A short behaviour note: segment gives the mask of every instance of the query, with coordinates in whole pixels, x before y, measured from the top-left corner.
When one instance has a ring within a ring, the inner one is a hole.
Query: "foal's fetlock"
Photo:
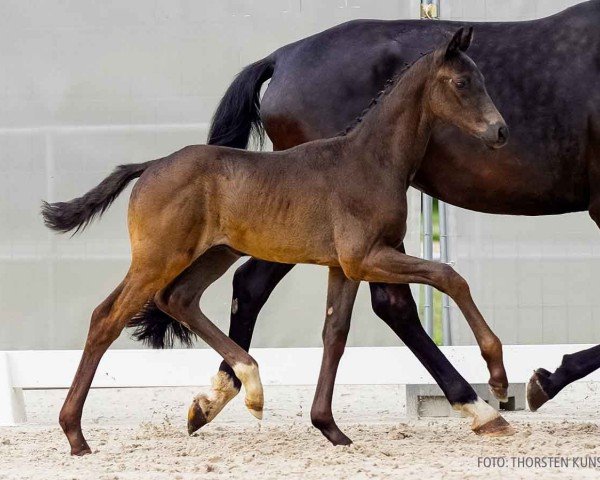
[[[453,408],[462,412],[463,416],[471,417],[473,420],[471,426],[472,431],[478,435],[495,436],[508,436],[512,435],[516,432],[511,425],[492,407],[482,400],[479,396],[473,403],[457,404],[453,405]]]
[[[488,366],[490,373],[490,379],[488,383],[490,391],[494,396],[497,399],[501,402],[508,402],[508,388],[509,384],[504,366],[500,357],[500,360],[495,362],[488,362]]]
[[[506,384],[502,385],[495,381],[490,380],[488,386],[489,384],[489,391],[493,394],[495,398],[501,402],[508,402],[508,385]]]
[[[193,400],[188,411],[188,432],[190,435],[205,425],[213,420],[229,401],[235,397],[239,391],[235,386],[233,380],[226,372],[220,371],[212,378],[212,386],[210,392],[198,394]]]
[[[322,415],[311,412],[311,422],[315,428],[316,428],[334,445],[348,445],[352,444],[352,440],[343,433],[339,428],[331,415]]]
[[[264,397],[262,384],[260,378],[258,365],[254,362],[249,363],[238,363],[233,366],[234,373],[244,386],[245,392],[245,405],[253,416],[260,420],[263,416]]]

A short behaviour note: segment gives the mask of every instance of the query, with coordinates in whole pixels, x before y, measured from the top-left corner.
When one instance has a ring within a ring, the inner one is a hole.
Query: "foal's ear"
[[[465,30],[462,26],[461,28],[457,30],[448,44],[444,55],[445,59],[450,58],[455,55],[460,51],[465,52],[470,45],[471,41],[473,37],[473,29],[471,26],[465,34]]]
[[[446,47],[446,51],[444,54],[444,58],[447,59],[452,57],[457,54],[459,50],[464,52],[467,48],[462,49],[463,41],[463,34],[465,30],[462,26],[456,32]],[[469,38],[469,44],[471,41]]]
[[[473,27],[469,27],[468,31],[462,35],[461,43],[459,49],[464,52],[469,48],[473,38],[473,34],[474,30]]]

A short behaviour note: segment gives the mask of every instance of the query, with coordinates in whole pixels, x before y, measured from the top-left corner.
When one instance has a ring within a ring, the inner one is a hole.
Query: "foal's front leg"
[[[506,397],[508,382],[502,358],[502,344],[486,323],[472,299],[467,282],[450,266],[406,255],[391,247],[382,247],[373,250],[366,258],[357,263],[354,256],[350,261],[342,261],[342,267],[348,277],[357,280],[386,283],[418,283],[430,285],[447,294],[457,303],[475,335],[482,354],[487,363],[490,374],[489,385],[497,398]],[[512,434],[513,432],[506,421],[491,407],[479,399],[474,403],[468,403],[460,406],[464,413],[474,418],[473,429],[476,433],[490,433],[491,430],[500,434]]]
[[[329,268],[326,318],[322,335],[324,348],[321,368],[311,411],[311,420],[314,426],[319,429],[328,440],[335,445],[348,445],[353,443],[336,425],[332,412],[332,399],[336,375],[340,359],[344,352],[350,325],[352,310],[359,283],[348,279],[340,268]]]

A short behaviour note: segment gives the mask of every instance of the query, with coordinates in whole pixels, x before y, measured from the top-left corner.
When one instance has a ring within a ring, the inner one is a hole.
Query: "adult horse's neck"
[[[432,74],[433,54],[428,54],[417,61],[401,76],[382,99],[367,112],[361,122],[346,136],[354,153],[363,162],[376,162],[379,166],[400,167],[401,172],[406,166],[411,174],[417,169],[424,155],[431,132],[431,117],[426,99],[429,80]]]

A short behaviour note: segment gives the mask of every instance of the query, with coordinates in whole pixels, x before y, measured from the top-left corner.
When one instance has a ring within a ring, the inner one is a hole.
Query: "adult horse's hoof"
[[[550,398],[543,388],[542,383],[546,377],[550,374],[547,370],[539,369],[534,372],[527,385],[526,392],[527,402],[530,410],[533,412],[537,411],[541,406],[547,402]]]
[[[515,430],[502,416],[498,415],[497,417],[473,429],[473,432],[478,435],[495,436],[510,436],[515,434]]]
[[[188,434],[191,435],[209,422],[199,402],[195,399],[190,406],[188,412],[188,419],[187,424]]]
[[[508,400],[508,387],[498,386],[489,385],[489,387],[490,391],[497,400],[501,402],[507,402]]]

